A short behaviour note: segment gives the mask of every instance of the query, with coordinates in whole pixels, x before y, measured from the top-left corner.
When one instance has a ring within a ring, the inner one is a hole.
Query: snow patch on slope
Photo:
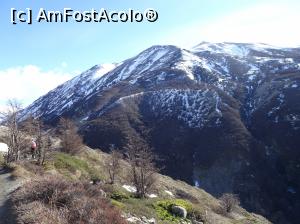
[[[243,45],[240,45],[228,43],[210,43],[204,42],[198,45],[193,48],[192,49],[193,52],[209,51],[211,52],[225,54],[232,55],[240,57],[244,57],[248,55],[249,53],[249,49]]]
[[[261,43],[230,43],[226,42],[220,43],[215,43],[203,42],[192,48],[193,53],[194,52],[201,52],[206,51],[214,53],[232,55],[230,56],[235,56],[241,58],[247,57],[252,49],[252,51],[255,51],[265,53],[270,55],[271,54],[272,56],[272,50],[284,50],[286,49],[282,48],[279,47]]]
[[[147,92],[147,101],[151,107],[151,111],[155,116],[160,117],[171,117],[175,116],[186,124],[190,127],[202,127],[207,124],[208,121],[213,120],[217,122],[218,118],[222,117],[222,113],[220,109],[221,99],[215,91],[211,90],[185,90],[170,89],[166,90],[162,90],[154,92]]]
[[[107,64],[102,64],[98,66],[96,71],[95,72],[93,76],[93,79],[98,79],[115,68],[116,66],[116,64],[112,64],[106,63]]]
[[[202,58],[199,57],[185,50],[182,50],[182,60],[175,64],[175,68],[184,71],[191,80],[195,80],[194,72],[194,68],[197,66],[201,67],[205,69],[210,72],[214,71],[212,66],[206,59]]]
[[[171,55],[173,49],[168,46],[155,46],[148,49],[132,59],[125,62],[123,67],[120,71],[116,72],[116,77],[108,83],[105,83],[108,77],[104,77],[100,82],[108,87],[113,85],[119,82],[130,78],[129,82],[134,85],[140,77],[141,78],[144,73],[153,71],[158,68],[164,65]]]
[[[121,186],[127,191],[133,193],[135,193],[137,191],[135,187],[134,186],[126,185]]]
[[[228,44],[224,45],[223,51],[228,54],[233,55],[239,56],[240,57],[244,57],[248,55],[249,53],[249,49],[247,49],[247,48],[243,46],[239,46],[232,44]]]

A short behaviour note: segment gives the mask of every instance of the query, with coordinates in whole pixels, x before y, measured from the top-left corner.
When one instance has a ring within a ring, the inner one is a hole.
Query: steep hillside
[[[300,93],[300,48],[279,48],[263,44],[218,43],[202,43],[189,50],[171,46],[154,46],[119,64],[100,78],[94,78],[98,70],[97,66],[55,89],[35,102],[22,112],[23,119],[31,114],[53,125],[63,116],[70,117],[77,122],[88,145],[108,150],[110,144],[114,144],[122,149],[126,143],[126,137],[143,138],[161,158],[160,163],[165,166],[164,173],[198,186],[217,196],[225,192],[233,192],[239,194],[243,204],[246,208],[270,217],[276,223],[296,223],[299,218],[300,194],[299,178],[300,146],[299,137],[300,131],[300,105],[298,100]]]
[[[13,177],[26,178],[22,187],[15,192],[12,199],[16,206],[16,212],[19,223],[41,223],[52,223],[51,221],[56,220],[56,223],[69,223],[66,216],[60,219],[53,207],[48,208],[45,200],[39,200],[40,197],[46,195],[51,196],[51,189],[55,187],[56,194],[54,200],[58,200],[60,207],[72,198],[75,191],[76,198],[82,198],[83,193],[82,185],[87,192],[87,194],[91,194],[99,200],[113,205],[112,213],[103,214],[103,222],[108,223],[106,219],[112,219],[111,214],[118,215],[118,209],[125,220],[129,223],[139,223],[143,224],[152,223],[164,223],[229,224],[241,224],[248,223],[269,224],[270,222],[258,215],[248,212],[240,207],[236,207],[233,212],[226,214],[219,211],[220,201],[201,189],[189,185],[183,182],[163,175],[157,174],[157,181],[148,197],[144,199],[135,198],[133,193],[134,188],[128,180],[128,176],[129,164],[125,161],[121,161],[121,173],[117,176],[116,183],[113,185],[107,183],[109,179],[106,166],[104,166],[111,155],[85,147],[81,154],[74,156],[58,152],[54,152],[49,161],[48,159],[44,167],[37,166],[33,161],[24,161],[14,166]],[[187,209],[189,215],[187,219],[182,219],[173,216],[168,209],[163,205],[180,204]],[[91,179],[100,180],[96,185],[89,183]],[[86,211],[82,211],[83,216],[88,213],[90,207],[86,204]],[[48,214],[42,213],[47,207]],[[64,214],[65,210],[61,209],[60,214]],[[101,193],[101,198],[95,193]],[[34,205],[39,205],[33,209]],[[75,223],[79,223],[76,219]]]

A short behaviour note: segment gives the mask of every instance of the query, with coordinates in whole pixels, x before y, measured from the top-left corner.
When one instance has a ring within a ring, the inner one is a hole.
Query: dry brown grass
[[[120,211],[111,205],[111,204],[103,195],[103,191],[97,186],[90,185],[89,183],[75,182],[67,181],[56,176],[47,176],[24,184],[23,187],[16,191],[13,195],[13,199],[18,217],[18,222],[21,224],[68,224],[66,223],[79,224],[87,223],[94,224],[125,224],[126,222],[121,216]]]

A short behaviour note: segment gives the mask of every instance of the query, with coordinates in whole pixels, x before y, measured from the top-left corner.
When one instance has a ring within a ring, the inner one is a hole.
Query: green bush
[[[187,201],[180,199],[175,199],[171,200],[162,200],[154,203],[153,205],[159,218],[163,220],[175,222],[177,222],[181,219],[178,217],[174,216],[171,212],[172,206],[179,206],[183,207],[187,210],[188,214],[193,211],[193,207],[191,203]]]
[[[117,207],[122,210],[123,209],[125,208],[125,204],[119,201],[113,199],[111,200],[112,206],[113,204],[116,208]]]
[[[122,192],[116,191],[115,191],[111,193],[110,197],[113,199],[117,201],[121,201],[125,199],[129,199],[129,196],[126,194]]]

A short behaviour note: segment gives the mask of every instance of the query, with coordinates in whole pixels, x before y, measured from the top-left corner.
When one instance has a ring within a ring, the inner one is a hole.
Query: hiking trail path
[[[15,215],[13,215],[12,208],[12,204],[10,200],[9,199],[11,193],[21,185],[20,181],[13,178],[12,177],[10,172],[0,167],[0,224],[16,224],[16,222]]]

